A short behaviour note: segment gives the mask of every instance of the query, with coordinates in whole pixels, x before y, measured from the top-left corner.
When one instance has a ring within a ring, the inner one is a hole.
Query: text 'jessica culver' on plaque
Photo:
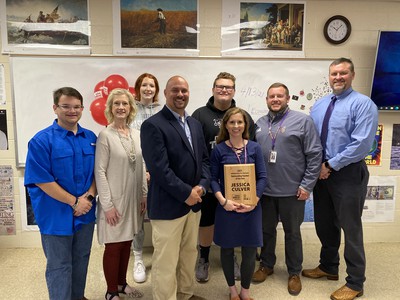
[[[256,189],[255,166],[254,164],[228,164],[224,166],[224,174],[225,194],[225,198],[243,204],[255,206],[257,203]]]

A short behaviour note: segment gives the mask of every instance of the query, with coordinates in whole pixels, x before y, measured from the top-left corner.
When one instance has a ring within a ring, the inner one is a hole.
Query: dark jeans
[[[84,224],[75,234],[70,236],[50,235],[41,234],[42,245],[47,260],[46,271],[46,279],[50,300],[59,300],[80,299],[84,297],[84,292],[85,288],[88,265],[92,243],[94,227],[95,222],[88,224]]]
[[[276,262],[276,257],[275,250],[276,246],[277,232],[276,228],[280,220],[282,223],[285,236],[285,259],[287,270],[290,275],[299,274],[302,269],[303,255],[301,231],[300,227],[304,219],[305,201],[297,199],[297,196],[285,197],[272,197],[263,195],[261,199],[263,232],[263,245],[260,256],[262,266],[273,269]]]
[[[319,180],[314,190],[314,204],[315,224],[317,233],[322,245],[320,255],[320,268],[324,271],[333,274],[338,274],[339,260],[339,249],[341,241],[341,229],[343,229],[345,246],[344,249],[344,256],[347,266],[347,286],[355,290],[362,290],[365,279],[365,269],[366,263],[363,240],[363,231],[361,218],[366,195],[369,173],[365,162],[361,161],[347,166],[338,171],[333,171],[327,180]]]

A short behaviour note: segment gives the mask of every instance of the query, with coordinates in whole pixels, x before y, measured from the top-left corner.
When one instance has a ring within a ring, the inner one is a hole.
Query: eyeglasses
[[[215,85],[215,88],[217,92],[220,92],[224,90],[224,89],[229,93],[230,93],[235,89],[234,86],[229,86],[219,85]]]
[[[57,107],[58,107],[63,111],[71,111],[69,110],[79,111],[83,109],[85,107],[82,105],[71,106],[67,105],[57,105]]]

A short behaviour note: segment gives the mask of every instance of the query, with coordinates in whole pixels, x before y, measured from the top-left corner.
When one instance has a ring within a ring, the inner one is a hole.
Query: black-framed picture
[[[0,0],[0,13],[2,36],[2,52],[8,54],[33,54],[70,55],[74,54],[79,55],[86,55],[90,54],[90,24],[88,14],[88,0]]]
[[[113,0],[113,23],[114,34],[113,49],[114,55],[142,55],[173,56],[199,56],[198,15],[198,0],[156,0],[152,1],[132,0]]]

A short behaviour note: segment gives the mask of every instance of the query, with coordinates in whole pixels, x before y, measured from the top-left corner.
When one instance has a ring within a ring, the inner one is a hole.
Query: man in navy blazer
[[[200,218],[200,207],[201,197],[208,188],[210,176],[208,154],[201,125],[198,121],[187,115],[185,109],[189,101],[189,87],[187,81],[178,75],[168,79],[164,93],[166,100],[166,104],[160,112],[149,118],[141,126],[141,143],[142,151],[150,176],[150,185],[148,195],[148,215],[151,221],[152,229],[152,239],[154,250],[152,262],[152,287],[153,299],[188,299],[193,296],[194,286],[194,273],[197,256],[197,248],[198,229]]]

